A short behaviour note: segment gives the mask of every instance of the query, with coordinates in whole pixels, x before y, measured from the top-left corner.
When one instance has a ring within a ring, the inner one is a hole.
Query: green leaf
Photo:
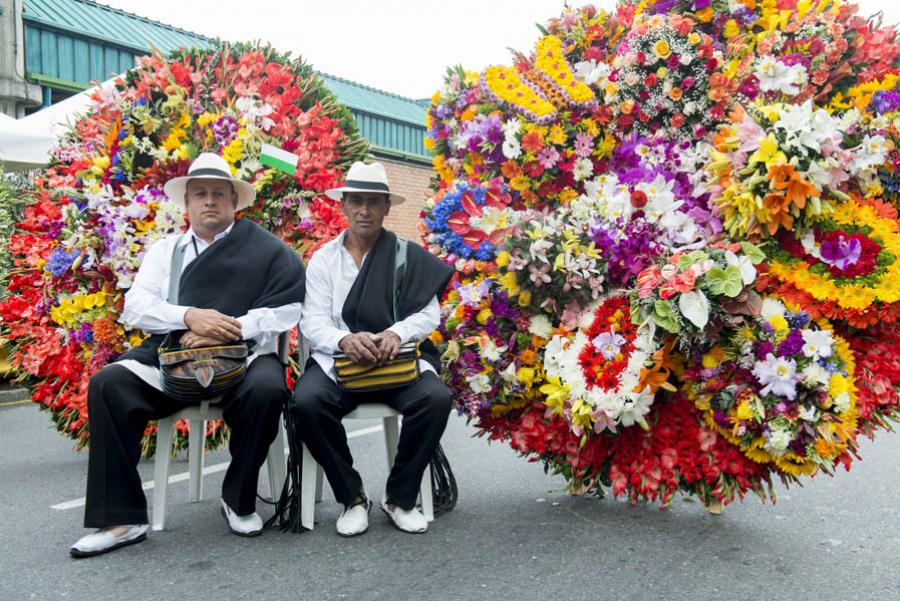
[[[665,300],[657,300],[654,304],[654,311],[651,317],[655,324],[669,332],[677,334],[681,331],[681,327],[677,317],[677,312],[673,304]]]
[[[731,265],[724,269],[717,267],[712,268],[704,277],[704,284],[711,294],[716,295],[723,295],[730,298],[736,297],[740,293],[743,288],[743,282],[740,270],[737,266]]]
[[[679,267],[684,270],[688,269],[688,268],[709,258],[709,256],[705,251],[696,250],[681,256],[679,259]]]
[[[743,254],[747,256],[755,266],[767,258],[760,248],[749,242],[743,241],[740,243]]]

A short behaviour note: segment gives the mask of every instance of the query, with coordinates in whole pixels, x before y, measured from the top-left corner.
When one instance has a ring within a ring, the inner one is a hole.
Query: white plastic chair
[[[202,500],[205,447],[206,421],[222,419],[222,409],[215,404],[221,399],[215,398],[195,406],[188,407],[168,417],[158,421],[157,444],[154,471],[154,486],[152,516],[152,530],[157,531],[164,530],[167,499],[168,475],[176,420],[185,419],[189,420],[189,432],[188,451],[190,502],[198,502]],[[279,496],[286,477],[285,440],[283,423],[279,419],[279,428],[275,439],[269,449],[266,461],[270,500],[275,501]],[[278,345],[279,358],[284,361],[288,353],[289,336],[285,333],[279,336]]]
[[[301,494],[301,523],[303,527],[312,530],[314,525],[315,504],[322,500],[323,470],[316,462],[305,444],[302,444]],[[374,419],[379,418],[383,420],[383,426],[388,468],[390,470],[393,465],[398,449],[401,414],[388,406],[380,403],[365,403],[342,419]],[[429,522],[434,520],[430,465],[423,474],[419,496],[423,514]],[[378,498],[372,501],[378,502]]]
[[[301,524],[305,529],[314,530],[315,504],[322,500],[323,486],[323,471],[312,456],[306,445],[302,443],[301,496]],[[380,403],[367,403],[361,405],[342,419],[382,419],[388,468],[392,468],[398,450],[401,414],[388,406]],[[420,488],[420,501],[423,514],[429,522],[434,520],[430,464],[424,472]],[[300,366],[304,368],[309,357],[310,352],[308,343],[301,336],[299,340]]]

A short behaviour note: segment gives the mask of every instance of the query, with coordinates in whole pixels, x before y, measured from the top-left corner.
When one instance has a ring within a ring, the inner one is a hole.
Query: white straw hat
[[[350,192],[377,193],[383,193],[388,195],[392,205],[399,205],[406,201],[405,197],[390,191],[384,166],[380,163],[367,164],[359,161],[353,163],[347,173],[342,187],[327,190],[325,195],[335,200],[341,200],[344,193]]]
[[[193,179],[223,179],[232,183],[237,194],[237,201],[236,212],[253,204],[256,194],[254,187],[248,182],[234,178],[231,174],[230,168],[226,160],[213,153],[201,153],[192,163],[186,176],[173,178],[164,184],[164,192],[171,200],[183,208],[187,186],[187,182]]]

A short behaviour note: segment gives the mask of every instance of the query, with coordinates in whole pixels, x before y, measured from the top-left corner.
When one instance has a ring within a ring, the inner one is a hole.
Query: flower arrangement
[[[855,369],[853,355],[847,342],[835,336],[826,323],[817,324],[803,311],[790,312],[779,300],[765,299],[757,322],[746,324],[703,356],[701,361],[685,371],[686,393],[703,413],[709,425],[739,447],[749,458],[762,463],[774,462],[780,470],[789,475],[811,474],[820,469],[831,472],[841,456],[853,443],[857,427],[856,395],[853,377]]]
[[[682,344],[701,345],[723,329],[734,325],[741,315],[757,315],[762,301],[753,289],[757,273],[755,266],[765,259],[765,255],[755,246],[747,242],[740,244],[728,244],[717,242],[704,249],[673,255],[644,270],[638,275],[636,289],[632,293],[631,301],[638,322],[650,321],[672,334],[681,336]]]
[[[576,435],[585,430],[592,430],[598,433],[608,430],[615,432],[617,425],[630,426],[637,423],[647,427],[644,417],[649,411],[655,390],[640,381],[641,372],[655,350],[653,326],[637,327],[631,320],[629,299],[625,296],[610,296],[602,301],[593,311],[586,312],[589,323],[577,329],[574,335],[555,334],[544,350],[544,368],[549,382],[540,388],[547,396],[546,405],[557,414],[565,414]]]
[[[800,2],[650,2],[620,2],[611,13],[589,6],[566,10],[543,26],[532,53],[515,53],[511,65],[490,67],[483,74],[452,68],[428,109],[426,145],[434,155],[434,196],[423,211],[422,233],[430,251],[457,269],[434,340],[444,352],[445,381],[478,431],[565,477],[572,493],[611,494],[668,505],[679,492],[726,504],[750,493],[772,500],[775,478],[789,484],[857,461],[857,437],[874,436],[900,418],[897,367],[896,265],[898,133],[900,51],[895,28],[857,16],[854,6],[827,0]],[[558,86],[572,75],[582,86]]]
[[[185,174],[192,159],[205,150],[223,155],[236,176],[254,183],[259,200],[241,216],[259,222],[306,257],[345,225],[338,207],[322,193],[339,182],[344,168],[367,151],[348,110],[340,106],[307,64],[266,47],[225,45],[211,50],[179,50],[167,57],[156,54],[138,59],[137,67],[118,81],[113,89],[94,91],[92,107],[62,136],[49,167],[36,175],[24,198],[27,204],[8,245],[14,264],[0,309],[4,334],[13,346],[12,362],[29,386],[34,401],[49,411],[58,429],[75,440],[78,448],[88,443],[86,391],[90,376],[145,337],[119,321],[125,294],[147,248],[157,240],[185,228],[183,212],[161,191],[168,178]],[[292,177],[260,165],[259,154],[263,143],[273,144],[300,156],[298,171]],[[223,444],[225,432],[219,423],[212,423],[206,443],[213,448]],[[144,440],[144,452],[151,455],[155,442],[152,424]],[[178,445],[186,445],[184,425],[179,425]]]
[[[900,233],[895,209],[876,198],[863,204],[852,200],[837,207],[831,216],[818,220],[812,228],[779,237],[780,249],[773,251],[768,273],[782,284],[778,287],[784,297],[798,303],[813,315],[842,320],[861,328],[880,322],[894,322],[900,315],[895,305],[900,298]]]
[[[666,133],[676,135],[683,130],[690,134],[695,130],[706,131],[724,116],[724,107],[717,103],[725,97],[716,87],[722,77],[713,77],[722,66],[723,56],[714,48],[711,37],[697,31],[692,20],[678,14],[646,16],[642,15],[635,20],[626,38],[618,49],[612,64],[618,91],[618,126],[644,134]]]

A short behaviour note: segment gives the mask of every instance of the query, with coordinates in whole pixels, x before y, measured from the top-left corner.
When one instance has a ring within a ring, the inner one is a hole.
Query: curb
[[[25,388],[9,388],[7,389],[0,389],[0,403],[17,401],[29,399],[29,394]]]

